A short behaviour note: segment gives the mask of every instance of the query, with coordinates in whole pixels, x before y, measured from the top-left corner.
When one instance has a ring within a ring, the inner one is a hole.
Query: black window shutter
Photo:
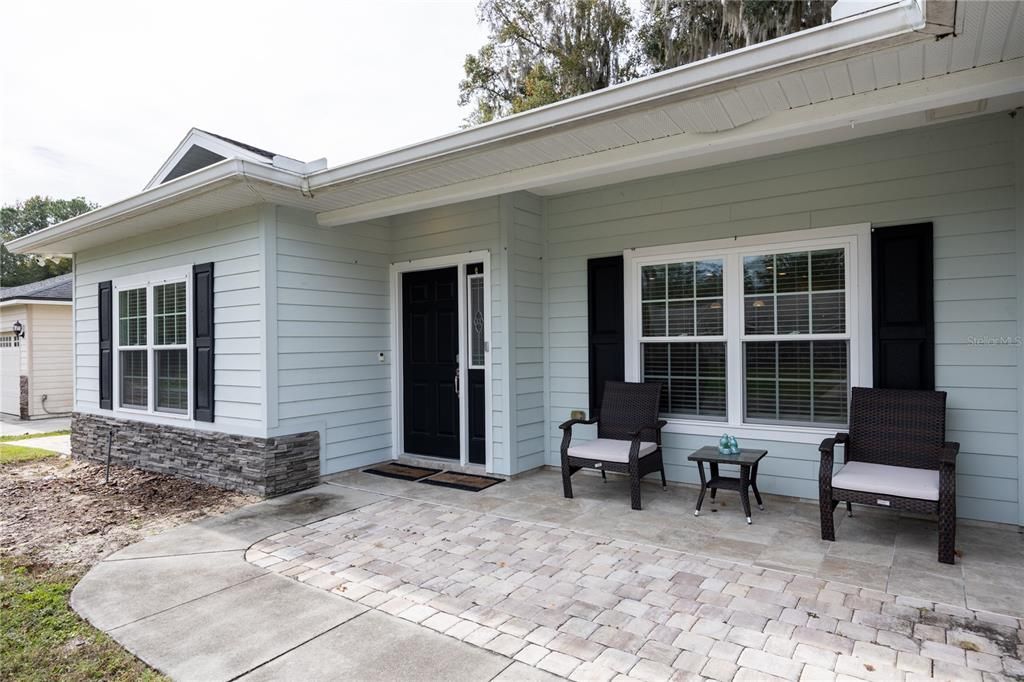
[[[588,259],[588,312],[589,388],[590,416],[599,416],[601,406],[605,381],[622,381],[624,377],[624,288],[623,280],[624,264],[622,255]]]
[[[877,228],[872,231],[873,341],[874,386],[880,388],[934,390],[934,320],[932,223]]]
[[[112,281],[105,281],[98,284],[98,298],[99,318],[98,331],[99,353],[99,409],[112,409],[112,290]]]
[[[214,263],[194,264],[193,271],[193,336],[194,364],[193,416],[196,421],[214,422],[214,295],[213,291]]]

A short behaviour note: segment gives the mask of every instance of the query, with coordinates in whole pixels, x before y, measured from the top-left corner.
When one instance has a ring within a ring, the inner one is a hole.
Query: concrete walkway
[[[91,570],[72,591],[71,604],[76,611],[151,666],[176,680],[290,679],[409,680],[521,680],[544,679],[540,671],[320,589],[288,579],[246,562],[243,555],[251,544],[270,536],[381,501],[384,496],[323,484],[313,489],[250,506],[222,516],[203,520],[148,539],[113,554]]]
[[[25,439],[5,442],[6,445],[19,446],[51,451],[66,455],[71,453],[70,435],[63,435],[61,436],[50,436]]]
[[[70,430],[71,417],[57,417],[29,420],[23,420],[11,415],[0,415],[0,436],[32,435],[36,434]]]

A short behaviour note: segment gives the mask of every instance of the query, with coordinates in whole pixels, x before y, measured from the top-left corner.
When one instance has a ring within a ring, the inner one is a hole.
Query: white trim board
[[[1016,215],[1017,289],[1019,344],[1024,344],[1024,159],[1024,116],[1017,116],[1014,120],[1015,172]],[[1018,345],[1017,361],[1018,365],[1018,393],[1017,400],[1019,417],[1017,426],[1018,430],[1018,524],[1024,528],[1024,346]],[[1017,10],[1024,11],[1024,7]]]
[[[125,276],[113,279],[111,288],[112,382],[112,414],[126,418],[172,424],[187,424],[192,427],[196,422],[193,415],[194,401],[194,345],[193,268],[190,264],[152,272]],[[155,334],[153,290],[155,286],[183,282],[185,286],[186,350],[187,407],[184,413],[156,410]],[[122,406],[120,402],[121,377],[120,356],[121,347],[119,330],[120,316],[120,290],[144,289],[146,298],[146,344],[142,346],[128,346],[125,350],[144,350],[146,354],[147,378],[147,405],[146,409]]]
[[[484,275],[485,357],[484,369],[485,375],[485,471],[490,474],[493,470],[492,441],[492,403],[493,385],[492,378],[491,253],[484,250],[394,263],[389,267],[389,280],[391,331],[390,335],[392,359],[391,383],[392,429],[392,459],[397,460],[404,454],[404,411],[402,323],[402,298],[401,275],[407,272],[437,269],[454,266],[458,267],[459,353],[459,381],[461,386],[468,386],[467,339],[466,287],[465,266],[474,263],[483,263]],[[467,394],[460,391],[459,404],[460,430],[459,446],[460,450],[459,465],[468,465],[468,401],[463,398]]]
[[[264,400],[262,417],[268,434],[275,433],[279,426],[279,410],[280,400],[278,368],[279,323],[278,318],[277,254],[278,216],[277,206],[265,205],[260,208],[258,220],[262,256],[261,267],[263,274],[261,280],[262,294],[260,300],[265,322],[262,329],[261,348],[264,360],[260,368],[262,388]],[[322,465],[326,447],[326,442],[322,439],[320,444]]]
[[[641,360],[639,350],[640,311],[638,286],[640,267],[646,263],[663,262],[666,257],[681,256],[690,259],[706,256],[723,257],[727,260],[723,295],[726,301],[725,336],[731,341],[741,339],[742,311],[732,301],[738,300],[742,291],[742,255],[768,248],[773,252],[834,246],[846,248],[848,273],[854,273],[853,284],[847,286],[846,316],[847,328],[850,332],[849,386],[871,386],[873,382],[872,363],[871,274],[871,226],[867,223],[825,228],[798,230],[776,233],[624,250],[625,352],[625,377],[627,381],[641,381]],[[732,387],[742,385],[742,343],[733,342],[728,344],[727,367],[727,421],[669,418],[665,432],[713,436],[726,431],[737,436],[759,440],[816,443],[836,432],[833,427],[748,423],[743,420],[743,392]],[[766,341],[778,338],[766,335]]]
[[[47,305],[70,306],[72,305],[72,300],[66,300],[34,299],[28,298],[17,298],[0,301],[0,308],[16,305]]]

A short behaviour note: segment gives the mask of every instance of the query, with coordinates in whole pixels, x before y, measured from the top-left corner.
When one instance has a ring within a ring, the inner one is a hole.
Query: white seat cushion
[[[631,441],[598,438],[594,440],[581,442],[568,448],[569,456],[587,459],[614,462],[628,462],[631,445]],[[641,442],[638,456],[643,457],[654,452],[658,446],[652,442]]]
[[[939,500],[939,472],[935,470],[894,466],[853,461],[846,464],[833,476],[832,484],[834,488],[924,500]]]

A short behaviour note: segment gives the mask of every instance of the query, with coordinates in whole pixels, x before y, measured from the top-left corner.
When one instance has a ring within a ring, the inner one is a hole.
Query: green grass
[[[0,465],[38,460],[50,457],[57,456],[59,453],[53,451],[22,446],[11,445],[0,443]]]
[[[0,443],[5,442],[17,441],[29,439],[57,436],[68,435],[72,432],[69,430],[42,433],[17,435],[0,436]]]
[[[0,610],[3,614],[3,626],[0,630],[0,680],[38,681],[51,680],[140,680],[155,681],[164,679],[99,631],[89,625],[71,610],[67,599],[80,576],[70,570],[34,565],[16,559],[4,558],[0,560]]]

